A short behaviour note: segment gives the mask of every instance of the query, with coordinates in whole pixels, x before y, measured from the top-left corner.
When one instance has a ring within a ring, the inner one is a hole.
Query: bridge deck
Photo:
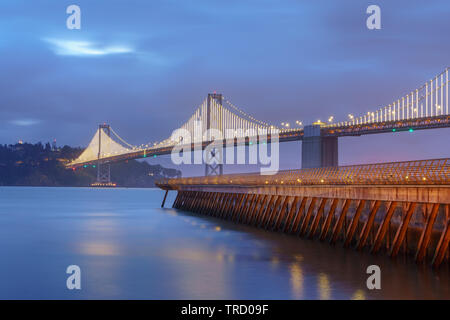
[[[437,116],[397,121],[390,121],[361,124],[350,124],[342,126],[326,126],[321,129],[321,136],[328,137],[360,136],[362,135],[384,133],[396,131],[417,130],[433,129],[450,127],[450,115]],[[165,146],[163,147],[155,147],[144,149],[132,150],[126,153],[104,157],[100,159],[94,157],[93,160],[74,163],[67,166],[69,168],[80,167],[86,165],[93,165],[100,161],[104,163],[118,162],[135,159],[146,158],[169,154],[173,151],[173,146]],[[300,128],[284,130],[279,133],[279,142],[286,142],[302,140],[304,134],[303,129]],[[234,145],[248,145],[252,139],[247,138],[245,139],[234,139]],[[271,144],[272,138],[270,133],[264,141]],[[202,149],[211,144],[211,140],[201,144]],[[228,141],[224,140],[217,145],[227,146]],[[199,147],[191,143],[191,150]],[[260,143],[259,139],[255,138],[256,143]]]

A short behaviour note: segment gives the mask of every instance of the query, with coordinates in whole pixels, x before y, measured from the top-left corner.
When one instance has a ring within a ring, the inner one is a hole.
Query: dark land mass
[[[19,143],[14,145],[0,145],[0,186],[70,186],[77,187],[88,186],[96,180],[97,174],[97,168],[90,166],[74,170],[65,168],[65,165],[80,155],[83,149],[66,146],[60,148],[52,147],[48,142],[45,146],[41,143],[34,144],[24,143]],[[178,170],[166,168],[159,165],[151,165],[143,161],[130,160],[125,162],[115,163],[111,164],[111,181],[115,183],[120,187],[154,187],[156,181],[163,178],[180,177],[182,173]]]

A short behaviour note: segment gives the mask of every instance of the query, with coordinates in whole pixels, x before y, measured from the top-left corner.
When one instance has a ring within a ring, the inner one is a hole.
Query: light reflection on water
[[[290,266],[289,270],[291,275],[290,276],[291,283],[292,287],[292,295],[294,299],[303,299],[303,281],[304,281],[303,277],[303,273],[300,264],[297,262],[293,262]]]
[[[354,300],[365,300],[365,294],[363,290],[359,289],[358,290],[357,289],[351,299]]]
[[[413,264],[358,252],[289,236],[267,232],[214,219],[195,216],[179,211],[158,208],[163,194],[160,190],[137,189],[23,188],[0,188],[0,255],[7,258],[0,260],[0,298],[46,299],[51,298],[71,299],[76,298],[197,299],[357,299],[450,298],[448,269],[434,273],[428,268],[419,268]],[[65,289],[65,268],[71,264],[80,265],[82,272],[82,290],[77,292]],[[376,292],[366,289],[366,267],[371,264],[380,265],[382,273],[382,290]]]

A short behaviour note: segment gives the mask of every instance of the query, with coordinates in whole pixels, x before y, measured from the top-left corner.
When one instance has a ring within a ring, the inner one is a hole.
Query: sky
[[[240,0],[154,0],[148,1],[126,0],[32,0],[1,0],[0,8],[0,143],[14,143],[20,140],[32,142],[57,140],[58,145],[87,146],[99,123],[108,122],[122,138],[135,145],[166,139],[178,127],[187,120],[209,92],[216,91],[257,119],[278,125],[282,122],[300,120],[307,124],[333,115],[336,120],[346,120],[348,114],[363,114],[388,104],[415,89],[450,66],[450,4],[449,0],[425,1]],[[410,133],[384,134],[354,138],[340,138],[340,164],[448,157],[450,148],[449,128]],[[281,145],[283,168],[298,168],[300,164],[300,142]],[[69,30],[66,26],[66,8],[73,3],[81,7],[81,30]],[[366,26],[366,9],[371,3],[381,7],[381,30],[369,30]],[[169,158],[162,158],[162,163],[169,164]]]

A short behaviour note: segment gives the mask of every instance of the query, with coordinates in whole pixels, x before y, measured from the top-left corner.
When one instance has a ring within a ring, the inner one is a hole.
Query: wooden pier
[[[281,232],[307,239],[326,241],[332,245],[340,243],[345,247],[352,247],[358,250],[367,250],[374,254],[381,253],[387,254],[393,258],[401,254],[412,257],[417,263],[428,263],[437,268],[449,260],[450,224],[450,159],[431,160],[371,165],[283,171],[271,176],[262,176],[258,174],[230,175],[207,177],[172,179],[158,182],[158,186],[166,191],[177,190],[177,196],[173,204],[174,208],[248,225],[276,232]]]

